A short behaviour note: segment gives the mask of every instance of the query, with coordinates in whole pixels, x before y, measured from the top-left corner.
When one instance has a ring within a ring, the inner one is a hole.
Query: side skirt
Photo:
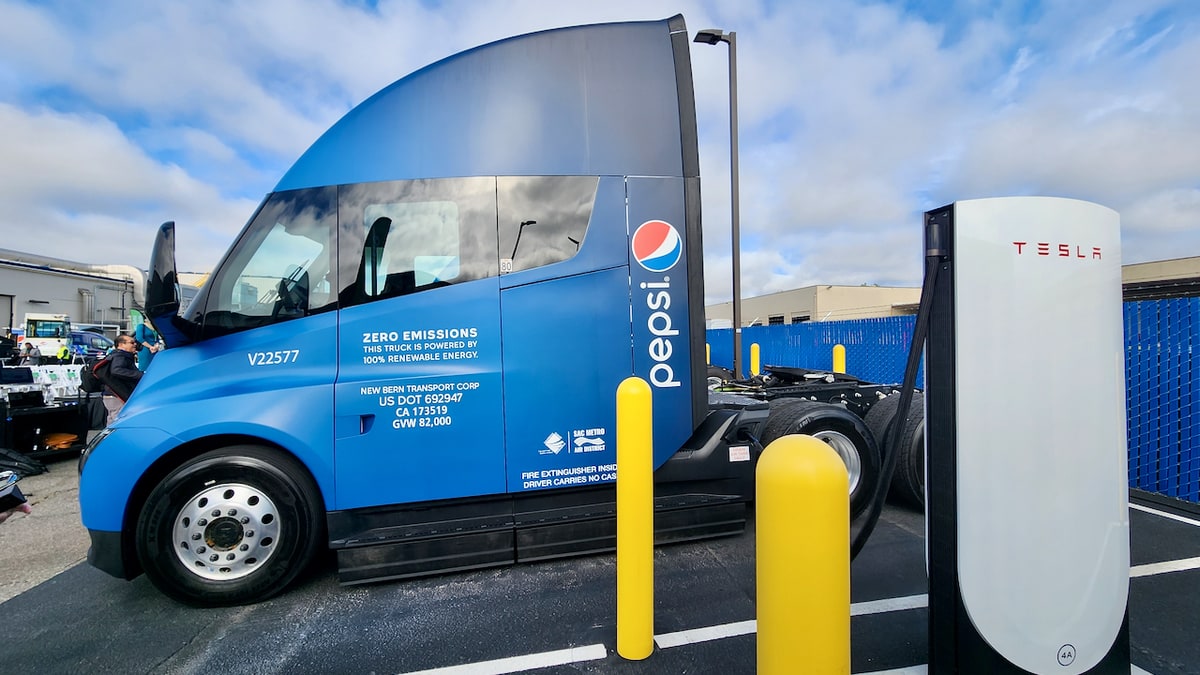
[[[615,489],[610,486],[537,495],[506,495],[498,498],[437,503],[329,514],[330,545],[337,553],[339,580],[343,585],[398,579],[614,551],[616,543]],[[655,544],[661,544],[740,534],[745,528],[747,506],[742,496],[704,493],[688,493],[655,497]]]
[[[396,579],[613,551],[616,545],[616,485],[604,485],[380,507],[328,513],[327,521],[331,548],[337,552],[340,582],[349,584]],[[764,403],[738,401],[732,408],[713,410],[683,447],[655,471],[655,543],[660,544],[740,534],[745,530],[747,502],[753,498],[754,463],[746,446],[734,452],[726,441],[748,436],[765,421],[769,410]]]

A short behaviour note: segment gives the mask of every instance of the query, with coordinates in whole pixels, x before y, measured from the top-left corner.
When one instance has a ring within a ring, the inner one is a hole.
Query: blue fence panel
[[[760,347],[760,359],[763,366],[770,365],[825,370],[831,369],[833,346],[840,344],[846,348],[846,373],[873,382],[891,384],[902,381],[915,323],[915,315],[892,317],[832,322],[807,322],[783,325],[745,327],[742,334],[742,359],[744,374],[749,374],[751,345],[757,343]],[[712,364],[732,369],[733,329],[710,329],[707,334]],[[923,360],[916,379],[919,384],[924,381]]]
[[[1124,321],[1127,407],[1127,437],[1129,448],[1129,478],[1131,486],[1144,489],[1153,480],[1154,470],[1145,450],[1151,443],[1149,437],[1150,403],[1146,381],[1152,371],[1150,367],[1150,350],[1145,341],[1156,333],[1147,322],[1152,313],[1152,306],[1145,303],[1126,303],[1124,309]]]
[[[1200,503],[1200,367],[1193,364],[1192,356],[1200,345],[1200,297],[1124,302],[1125,364],[1130,485],[1137,488]],[[892,384],[901,381],[915,321],[913,316],[861,320],[750,327],[743,329],[742,346],[743,369],[749,373],[751,344],[759,343],[762,364],[823,370],[832,368],[832,347],[838,343],[846,347],[847,373],[868,381]],[[712,364],[732,368],[733,329],[714,329],[707,332]],[[924,380],[923,363],[917,383]]]
[[[1130,479],[1130,486],[1194,502],[1200,502],[1200,409],[1196,395],[1200,385],[1200,370],[1192,364],[1192,355],[1200,341],[1200,298],[1176,298],[1125,303],[1124,311]]]
[[[1194,502],[1200,502],[1200,366],[1195,365],[1192,357],[1200,345],[1200,299],[1192,297],[1190,307],[1190,327],[1188,332],[1191,337],[1187,358],[1189,369],[1188,386],[1181,396],[1181,402],[1188,415],[1190,435],[1185,444],[1189,459],[1190,468],[1186,475],[1190,487],[1187,499]]]

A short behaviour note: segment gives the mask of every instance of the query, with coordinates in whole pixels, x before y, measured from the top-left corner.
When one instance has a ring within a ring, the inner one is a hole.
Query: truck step
[[[475,505],[493,513],[443,519],[431,518],[438,510],[422,510],[423,522],[412,522],[413,513],[395,513],[395,519],[411,521],[394,525],[380,525],[330,542],[337,553],[339,581],[347,585],[413,577],[614,551],[616,544],[616,513],[614,501],[568,503],[555,507],[548,499],[532,504],[507,500],[508,514],[496,512],[505,502]],[[738,498],[724,495],[684,494],[655,499],[655,544],[664,544],[740,534],[745,528],[747,506]],[[384,514],[372,514],[373,525],[385,518]]]

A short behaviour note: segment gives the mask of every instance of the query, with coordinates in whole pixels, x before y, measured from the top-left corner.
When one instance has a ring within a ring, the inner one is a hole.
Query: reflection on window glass
[[[269,196],[226,259],[205,286],[205,332],[210,336],[300,317],[335,307],[332,255],[335,230],[334,191],[331,187],[284,192]]]
[[[527,270],[570,259],[577,253],[584,240],[598,185],[598,178],[591,176],[554,176],[550,177],[502,177],[497,180],[499,246],[502,272]]]
[[[496,275],[495,220],[495,184],[492,178],[466,178],[390,182],[342,186],[339,193],[339,218],[341,223],[343,279],[348,283],[340,295],[347,306]]]
[[[364,215],[369,228],[363,259],[366,267],[363,292],[372,297],[383,295],[390,296],[402,294],[430,285],[446,285],[459,275],[459,216],[456,202],[440,202],[373,204],[366,207]]]
[[[271,227],[261,245],[252,255],[232,286],[229,306],[231,310],[250,316],[269,316],[282,311],[291,316],[307,310],[309,281],[306,268],[323,250],[321,244],[305,237],[291,234],[283,223],[276,222]],[[299,294],[304,296],[301,305]]]

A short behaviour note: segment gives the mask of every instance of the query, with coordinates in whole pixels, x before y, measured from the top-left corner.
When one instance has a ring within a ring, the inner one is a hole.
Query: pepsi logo
[[[682,239],[676,229],[669,223],[658,220],[645,221],[634,233],[631,244],[633,255],[639,264],[648,271],[661,273],[670,270],[678,263],[682,255]]]

